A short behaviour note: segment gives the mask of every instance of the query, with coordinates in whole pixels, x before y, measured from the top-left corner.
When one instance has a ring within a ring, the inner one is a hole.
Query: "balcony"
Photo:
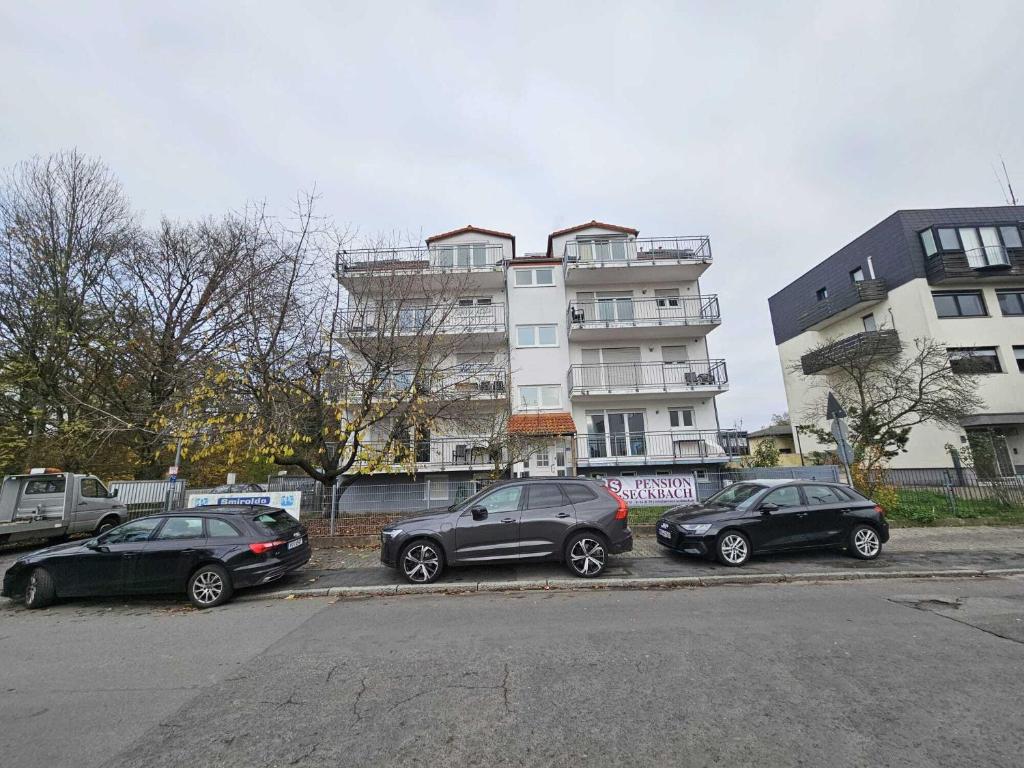
[[[378,339],[383,343],[391,343],[403,337],[412,338],[433,335],[472,335],[475,340],[488,341],[499,341],[507,336],[505,306],[501,304],[462,306],[454,303],[418,306],[408,304],[398,307],[368,307],[346,310],[341,313],[341,321],[349,339],[367,340]]]
[[[727,462],[730,458],[725,439],[718,431],[677,430],[673,431],[629,433],[613,433],[578,435],[576,439],[577,466],[590,468],[629,465],[659,465],[687,463]]]
[[[569,340],[578,341],[678,337],[682,328],[688,333],[699,336],[706,334],[721,323],[718,296],[709,296],[646,298],[619,298],[586,302],[570,302],[567,315]]]
[[[489,438],[482,436],[464,437],[432,437],[401,442],[380,440],[361,442],[357,460],[351,469],[366,472],[409,472],[412,468],[417,472],[444,471],[484,471],[492,469],[496,458],[500,461],[502,457],[500,448],[496,457],[492,456]]]
[[[584,398],[611,395],[654,396],[666,393],[716,394],[728,390],[728,380],[725,360],[708,360],[673,363],[653,362],[594,364],[578,364],[570,366],[568,374],[569,397]]]
[[[473,285],[499,287],[503,286],[504,249],[501,243],[461,243],[455,244],[405,248],[376,248],[339,251],[336,257],[336,275],[348,289],[371,278],[378,280],[404,278],[423,281],[426,285],[440,285],[456,278]]]
[[[1018,282],[1024,277],[1024,248],[1008,248],[1001,245],[992,245],[960,251],[940,251],[926,257],[925,270],[929,284],[935,285],[953,281],[976,281],[997,282],[1002,280]]]
[[[638,280],[690,281],[698,279],[712,262],[710,239],[705,236],[633,239],[619,238],[573,240],[566,243],[563,259],[563,269],[566,285],[609,285]]]
[[[502,368],[466,364],[453,366],[449,369],[433,371],[429,377],[417,379],[410,373],[394,373],[387,379],[376,384],[373,388],[373,397],[384,400],[390,395],[397,399],[404,396],[411,391],[414,385],[419,395],[438,400],[444,399],[455,402],[465,400],[495,400],[507,398],[508,371]]]
[[[802,330],[819,330],[847,317],[854,315],[886,299],[888,295],[887,285],[884,279],[870,279],[851,283],[827,298],[816,303],[812,308],[800,315],[799,322]]]
[[[901,351],[901,343],[896,330],[884,330],[858,333],[838,340],[824,348],[804,355],[801,359],[801,367],[805,375],[827,374],[846,364],[874,357],[895,355]]]

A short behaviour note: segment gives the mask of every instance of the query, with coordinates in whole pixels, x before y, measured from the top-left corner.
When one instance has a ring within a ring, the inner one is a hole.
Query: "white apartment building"
[[[593,221],[549,234],[545,253],[519,255],[512,234],[470,226],[428,238],[423,248],[387,252],[365,251],[344,253],[339,265],[339,278],[352,296],[369,289],[359,263],[372,260],[379,275],[382,262],[414,274],[464,272],[463,295],[448,298],[476,319],[467,332],[477,338],[490,373],[481,391],[480,408],[510,408],[509,431],[533,435],[531,453],[513,466],[514,475],[652,476],[706,472],[730,460],[719,427],[716,397],[728,389],[726,362],[713,356],[707,337],[722,322],[717,296],[701,292],[701,277],[713,261],[708,237],[641,238],[634,228]],[[416,475],[422,478],[469,479],[484,477],[493,466],[477,435],[431,434],[417,449]],[[405,482],[409,472],[373,474],[373,482]]]
[[[802,422],[808,404],[820,401],[821,393],[816,385],[833,373],[821,359],[806,353],[823,342],[831,342],[853,355],[862,346],[888,345],[894,354],[917,338],[939,339],[947,348],[954,371],[962,360],[970,358],[972,372],[983,363],[986,374],[972,373],[987,409],[964,420],[957,431],[926,424],[913,427],[906,452],[890,462],[894,468],[952,467],[952,458],[946,447],[966,444],[971,430],[983,430],[994,439],[1000,471],[1006,475],[1024,472],[1024,206],[897,211],[770,298],[773,327],[783,371],[788,406],[794,426]],[[802,452],[831,448],[801,434]]]

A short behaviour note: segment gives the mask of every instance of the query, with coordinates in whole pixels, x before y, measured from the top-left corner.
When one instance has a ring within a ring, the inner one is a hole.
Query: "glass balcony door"
[[[577,239],[578,260],[582,262],[619,262],[628,260],[628,242],[626,237],[598,238],[589,237]]]
[[[596,300],[597,319],[606,322],[631,322],[634,318],[634,306],[631,293],[607,294],[598,293]]]
[[[646,446],[644,416],[643,412],[611,412],[590,415],[588,429],[588,451],[591,458],[646,456]]]

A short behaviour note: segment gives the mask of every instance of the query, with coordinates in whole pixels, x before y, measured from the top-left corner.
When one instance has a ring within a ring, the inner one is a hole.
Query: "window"
[[[951,369],[957,374],[979,374],[998,373],[1002,372],[996,348],[992,347],[977,347],[975,348],[949,348],[947,351],[949,355]]]
[[[940,228],[938,231],[940,245],[942,250],[946,250],[957,251],[961,249],[959,240],[955,229],[949,228]]]
[[[675,427],[692,427],[695,425],[694,416],[694,409],[691,407],[669,409],[670,426]]]
[[[29,480],[26,485],[24,495],[63,494],[66,488],[66,481],[64,476],[55,476]]]
[[[1021,234],[1019,228],[1012,226],[1000,227],[1000,233],[1004,246],[1008,248],[1022,248]]]
[[[785,486],[769,493],[762,499],[761,503],[771,503],[781,508],[802,506],[802,503],[798,486]]]
[[[516,339],[518,347],[554,347],[558,346],[556,329],[557,325],[521,325],[517,326],[517,332]]]
[[[865,332],[873,332],[877,331],[877,325],[873,314],[869,314],[862,317],[862,322]]]
[[[708,474],[706,470],[700,469],[694,470],[695,479],[700,482],[704,482],[708,480]]]
[[[816,300],[819,302],[825,301],[829,295],[827,287],[822,287],[816,291]]]
[[[861,282],[865,280],[865,275],[864,271],[860,266],[850,272],[851,282],[856,283]]]
[[[665,363],[673,364],[684,363],[688,361],[688,350],[686,346],[662,346],[662,358]]]
[[[679,289],[655,289],[656,305],[660,308],[677,308],[680,306]]]
[[[970,292],[934,292],[932,296],[938,318],[963,317],[978,317],[987,315],[986,309],[981,291],[972,291]]]
[[[215,518],[207,518],[207,532],[209,537],[214,538],[230,538],[240,536],[239,532],[229,523],[223,520]]]
[[[106,489],[98,479],[90,477],[80,479],[80,495],[84,498],[107,498],[108,494]]]
[[[285,510],[273,510],[273,511],[262,513],[253,518],[254,522],[260,524],[272,534],[291,530],[297,525],[297,521]]]
[[[521,484],[498,489],[484,497],[477,504],[484,507],[488,513],[500,513],[518,511],[523,488]]]
[[[101,537],[102,544],[114,544],[144,541],[148,539],[157,526],[164,518],[153,517],[136,520],[125,524],[113,529]]]
[[[988,266],[1008,264],[1007,254],[1003,247],[996,227],[960,227],[958,231],[969,266],[973,268],[980,268]]]
[[[553,267],[531,268],[530,269],[518,268],[514,270],[515,274],[515,283],[516,287],[537,287],[554,286]]]
[[[809,485],[804,487],[804,490],[809,506],[816,506],[833,504],[846,503],[847,499],[843,498],[837,491],[830,487],[826,486]]]
[[[936,245],[935,238],[933,231],[929,229],[922,232],[920,236],[926,255],[929,256],[934,255],[938,249]]]
[[[198,517],[169,517],[155,538],[159,540],[165,540],[186,539],[203,538],[203,519]]]
[[[582,503],[596,499],[597,495],[596,491],[590,487],[582,483],[575,483],[571,484],[562,484],[561,487],[571,503]]]
[[[561,385],[529,385],[519,387],[519,393],[520,407],[528,409],[537,409],[558,408],[561,404]]]
[[[1024,346],[1019,346],[1015,345],[1013,348],[1015,358],[1018,369],[1020,372],[1024,372]]]
[[[539,483],[530,486],[529,491],[528,504],[527,509],[534,509],[564,506],[566,503],[558,483]]]
[[[537,468],[545,468],[550,466],[550,455],[546,449],[534,455],[534,463]]]
[[[1024,315],[1024,292],[1020,291],[997,291],[997,297],[1001,311],[1004,316],[1017,316]]]

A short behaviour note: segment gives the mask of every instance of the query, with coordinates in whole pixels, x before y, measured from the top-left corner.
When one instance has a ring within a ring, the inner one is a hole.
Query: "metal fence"
[[[885,506],[891,517],[919,524],[925,524],[951,518],[968,521],[981,518],[988,520],[1019,520],[1024,514],[1024,476],[980,477],[969,468],[913,468],[909,469],[889,469],[870,476],[871,491],[877,500]]]
[[[113,481],[108,484],[110,491],[117,490],[117,499],[127,507],[129,519],[162,512],[168,509],[185,506],[187,497],[187,482],[181,481],[171,482],[167,480],[135,480],[131,481]]]

